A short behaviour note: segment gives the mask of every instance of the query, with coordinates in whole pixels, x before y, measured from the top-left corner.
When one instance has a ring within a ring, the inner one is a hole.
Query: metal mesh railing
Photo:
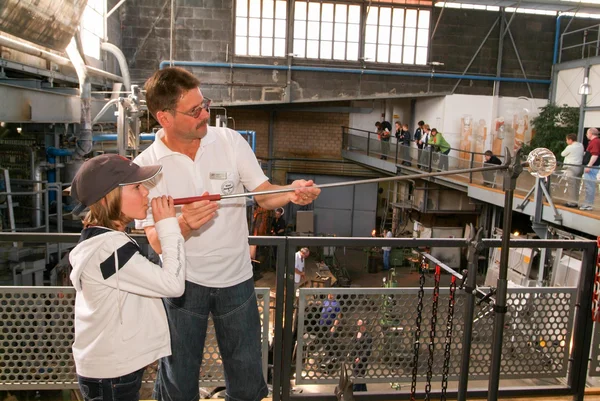
[[[77,381],[71,348],[74,340],[74,315],[75,289],[71,287],[0,287],[0,390],[52,389],[61,388],[77,388]],[[201,371],[200,386],[223,386],[225,382],[224,374],[212,319],[210,319],[208,328]],[[256,292],[262,327],[263,374],[266,378],[267,366],[269,308],[270,292],[268,288],[257,288]],[[152,367],[145,372],[144,382],[148,384],[155,382],[156,369]]]

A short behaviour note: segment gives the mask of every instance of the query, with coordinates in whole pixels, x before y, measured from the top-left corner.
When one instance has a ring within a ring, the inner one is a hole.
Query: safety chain
[[[435,345],[434,345],[436,325],[437,323],[437,309],[439,298],[439,289],[441,272],[441,268],[437,265],[436,268],[434,278],[434,288],[432,304],[431,329],[430,330],[430,340],[428,348],[429,352],[428,358],[427,373],[427,378],[425,388],[425,396],[424,401],[430,401],[431,381],[433,374],[432,370],[433,368],[434,351]]]
[[[416,385],[418,370],[418,363],[420,348],[421,323],[422,319],[423,299],[424,294],[425,274],[425,270],[423,269],[421,263],[420,276],[418,297],[417,314],[415,326],[415,335],[413,353],[413,363],[411,389],[411,395],[410,400],[415,401],[416,389]],[[425,258],[423,257],[422,264]]]
[[[442,377],[441,394],[440,401],[446,401],[446,397],[448,381],[450,358],[451,354],[450,354],[452,338],[453,322],[453,317],[455,306],[456,281],[456,277],[452,276],[450,287],[448,307],[448,314],[446,332],[444,356],[444,361]]]

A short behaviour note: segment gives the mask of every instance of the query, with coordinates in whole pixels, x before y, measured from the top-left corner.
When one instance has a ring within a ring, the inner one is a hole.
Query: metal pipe
[[[557,64],[558,59],[559,45],[561,35],[560,34],[560,21],[562,17],[562,15],[558,15],[556,19],[555,36],[554,44],[553,57],[553,65]]]
[[[294,71],[340,73],[344,73],[362,75],[380,75],[449,79],[466,79],[482,81],[494,81],[505,82],[528,83],[551,85],[551,80],[488,76],[457,74],[406,71],[341,68],[304,66],[293,65],[290,70]],[[280,65],[244,64],[232,63],[212,62],[173,61],[173,66],[191,67],[224,68],[257,69],[286,71],[289,66]],[[169,66],[169,61],[162,61],[159,68],[162,69]]]
[[[126,58],[120,48],[113,44],[108,42],[101,42],[101,49],[113,55],[117,59],[121,73],[124,87],[126,91],[131,91],[131,82],[129,70]]]
[[[112,99],[103,106],[103,107],[94,118],[92,121],[92,124],[95,124],[108,110],[112,105],[117,104],[120,100],[120,98],[114,98],[116,99]]]
[[[76,144],[74,158],[82,158],[91,151],[93,146],[92,139],[91,99],[91,84],[87,73],[86,66],[81,55],[77,49],[75,42],[72,40],[67,47],[66,51],[77,73],[80,87],[81,110],[80,129],[78,138]]]
[[[4,46],[24,53],[45,59],[55,63],[59,65],[68,66],[72,65],[71,61],[67,58],[55,54],[25,43],[14,40],[5,36],[0,36],[0,46]],[[123,78],[109,72],[92,67],[86,65],[85,70],[91,75],[108,79],[115,82],[123,82]]]
[[[457,170],[436,172],[407,175],[388,177],[342,182],[318,185],[315,185],[308,188],[318,188],[322,189],[327,188],[366,184],[384,182],[408,180],[415,179],[459,174],[471,172],[491,171],[500,170],[505,170],[509,167],[506,163],[502,165],[496,165],[487,167],[483,167],[471,169],[461,169]],[[174,199],[174,204],[178,205],[190,203],[202,200],[206,200],[217,201],[223,199],[229,199],[243,197],[248,197],[262,195],[267,195],[291,192],[295,191],[304,187],[296,187],[292,188],[286,188],[274,190],[260,191],[243,193],[228,195],[223,195],[217,194],[193,197],[180,198]]]

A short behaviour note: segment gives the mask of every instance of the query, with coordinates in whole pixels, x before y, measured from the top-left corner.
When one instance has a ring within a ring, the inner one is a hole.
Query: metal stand
[[[520,163],[521,149],[517,151],[513,161],[507,148],[506,154],[508,169],[504,171],[503,189],[505,194],[504,213],[502,232],[501,253],[497,289],[496,304],[494,305],[495,319],[494,332],[492,348],[492,359],[490,371],[490,377],[488,389],[488,401],[496,401],[498,397],[499,381],[501,365],[503,336],[505,316],[507,309],[506,305],[507,293],[507,280],[509,249],[512,219],[513,198],[517,179],[523,169]]]

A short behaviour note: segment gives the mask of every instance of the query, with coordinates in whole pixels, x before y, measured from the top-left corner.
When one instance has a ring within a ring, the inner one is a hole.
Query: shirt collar
[[[177,154],[182,154],[179,152],[175,152],[170,149],[166,145],[163,141],[165,134],[164,130],[162,128],[155,134],[154,148],[157,159],[159,160],[163,158]],[[201,141],[201,148],[207,146],[212,143],[216,141],[216,136],[215,127],[208,127],[207,133],[205,137]]]

